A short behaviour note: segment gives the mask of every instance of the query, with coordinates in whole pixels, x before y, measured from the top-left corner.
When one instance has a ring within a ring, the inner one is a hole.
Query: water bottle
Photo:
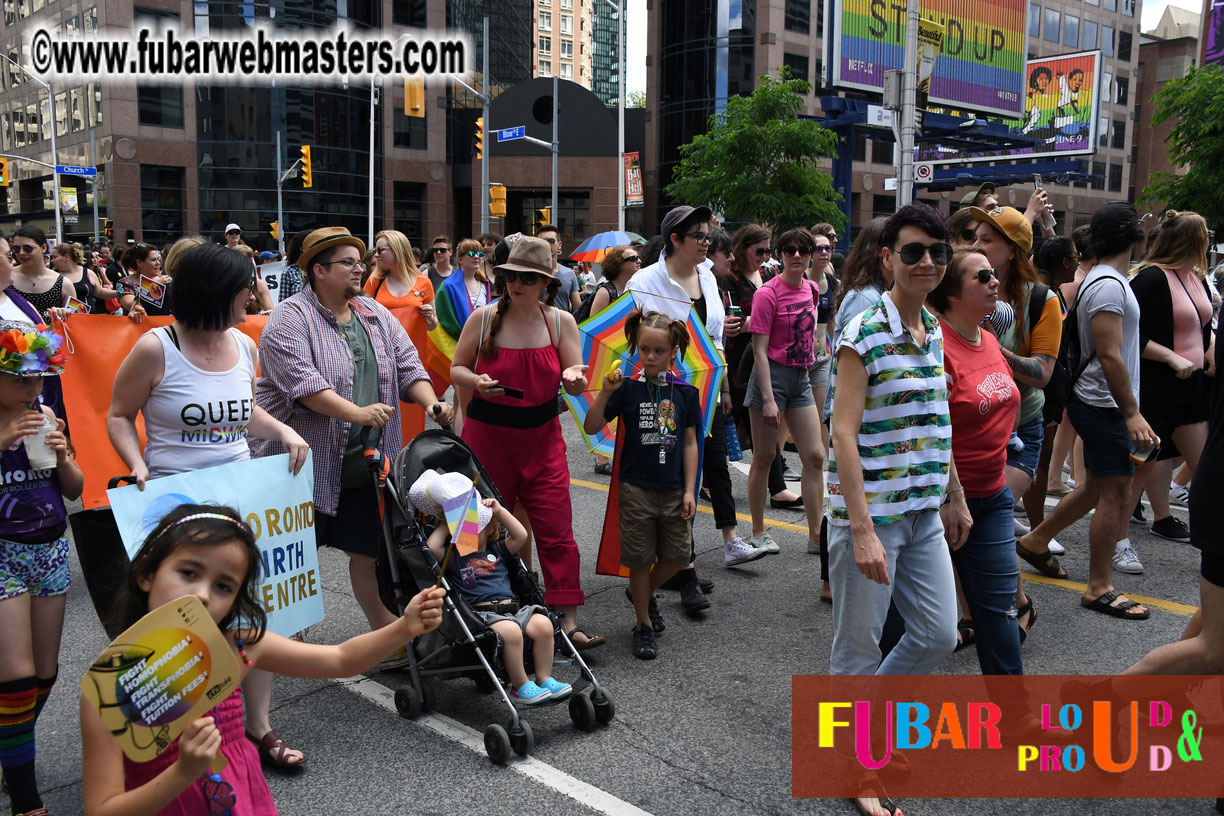
[[[736,427],[735,422],[728,417],[725,426],[725,436],[727,455],[728,461],[740,461],[744,458]]]

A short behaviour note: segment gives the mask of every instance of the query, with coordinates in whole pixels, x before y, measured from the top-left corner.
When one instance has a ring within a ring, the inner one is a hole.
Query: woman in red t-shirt
[[[973,521],[967,541],[952,554],[969,613],[975,622],[975,642],[983,674],[1023,674],[1015,597],[1019,571],[1014,550],[1013,510],[1014,499],[1004,475],[1008,441],[1019,413],[1020,393],[993,334],[982,329],[980,324],[995,308],[1000,284],[982,250],[957,251],[940,285],[928,296],[927,303],[940,314],[944,345],[944,367],[948,384],[953,458]]]

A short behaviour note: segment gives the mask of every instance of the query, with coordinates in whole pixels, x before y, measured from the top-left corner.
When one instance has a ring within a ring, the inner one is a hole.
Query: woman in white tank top
[[[170,252],[167,261],[176,261],[170,295],[175,324],[148,332],[138,340],[116,374],[107,426],[109,439],[142,490],[145,480],[249,459],[247,435],[281,441],[290,455],[290,467],[296,475],[304,464],[309,445],[294,431],[255,405],[254,396],[257,345],[234,327],[246,320],[246,304],[253,297],[254,271],[247,257],[220,246],[183,238]],[[271,673],[253,670],[244,682],[247,706],[247,732],[267,759],[285,768],[302,764],[305,756],[287,746],[270,727]],[[142,454],[135,423],[137,414],[144,415],[147,443]]]

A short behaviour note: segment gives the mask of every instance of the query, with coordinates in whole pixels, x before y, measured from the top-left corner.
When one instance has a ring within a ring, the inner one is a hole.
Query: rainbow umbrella
[[[618,246],[623,246],[636,242],[645,244],[646,240],[636,233],[621,231],[607,231],[595,235],[582,242],[574,251],[569,254],[569,258],[574,261],[601,263],[608,251]]]
[[[595,435],[588,435],[583,429],[583,423],[601,387],[602,379],[615,361],[621,360],[625,376],[643,377],[636,351],[631,354],[624,330],[626,319],[637,307],[632,290],[624,294],[602,311],[579,325],[583,363],[588,365],[588,389],[576,397],[563,392],[566,401],[590,450],[610,457],[614,455],[616,427],[612,422]],[[691,307],[687,320],[690,342],[685,354],[676,358],[672,371],[676,378],[698,389],[703,423],[702,433],[708,436],[719,402],[719,394],[726,365],[722,353],[715,347],[711,338],[695,311]]]

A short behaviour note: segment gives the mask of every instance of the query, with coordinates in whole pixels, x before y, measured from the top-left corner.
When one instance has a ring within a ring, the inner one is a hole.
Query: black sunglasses
[[[758,247],[751,250],[757,257],[764,257],[768,255],[770,251],[769,247],[762,248]]]
[[[937,265],[945,265],[952,259],[953,249],[951,245],[945,242],[938,242],[928,245],[918,242],[912,242],[892,251],[898,252],[903,263],[910,265],[918,264],[929,251],[933,263]]]
[[[991,268],[985,268],[983,269],[979,269],[975,274],[977,282],[981,284],[987,284],[992,278],[996,276],[995,270]]]
[[[974,229],[966,228],[961,230],[960,235],[961,239],[966,242],[971,243],[976,242],[976,232]]]
[[[518,281],[524,285],[529,286],[536,284],[542,276],[540,273],[515,270],[513,269],[502,269],[500,273],[506,282],[511,283]]]
[[[796,245],[788,245],[780,248],[781,255],[792,256],[797,255],[801,257],[808,257],[812,255],[813,251],[813,247],[808,245],[794,246]]]
[[[622,263],[632,263],[641,264],[641,258],[636,255],[633,256],[624,256],[622,259]]]

